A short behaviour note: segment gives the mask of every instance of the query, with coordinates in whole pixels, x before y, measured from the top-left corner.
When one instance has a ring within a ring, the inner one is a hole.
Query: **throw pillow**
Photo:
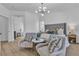
[[[29,41],[31,41],[33,37],[32,35],[28,34],[27,33],[24,40]]]
[[[52,38],[49,42],[48,46],[50,54],[51,53],[53,52],[56,45],[56,40],[57,42],[56,38]]]
[[[57,31],[58,35],[63,35],[64,34],[64,30],[61,28]]]

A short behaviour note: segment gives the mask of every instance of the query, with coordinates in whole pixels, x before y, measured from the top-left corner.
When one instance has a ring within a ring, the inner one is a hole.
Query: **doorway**
[[[23,35],[24,29],[24,16],[22,15],[14,15],[13,17],[14,23],[13,21],[14,25],[14,37],[16,40],[17,37],[21,37]]]

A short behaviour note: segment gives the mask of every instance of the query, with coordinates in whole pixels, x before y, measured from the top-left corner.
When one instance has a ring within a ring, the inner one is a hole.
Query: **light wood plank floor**
[[[0,43],[0,56],[1,54],[1,41]]]
[[[79,56],[79,44],[71,44],[67,50],[67,56]]]
[[[18,45],[18,40],[20,39],[17,40],[13,42],[2,42],[1,45],[1,55],[4,56],[36,56],[37,54],[37,52],[32,49],[27,49],[19,48]]]
[[[20,38],[19,38],[13,42],[0,42],[0,56],[37,56],[37,52],[35,50],[31,49],[27,49],[19,48],[18,46],[18,42],[22,39]],[[67,56],[79,56],[79,50],[78,52],[79,48],[79,44],[71,44],[69,48],[67,50]]]

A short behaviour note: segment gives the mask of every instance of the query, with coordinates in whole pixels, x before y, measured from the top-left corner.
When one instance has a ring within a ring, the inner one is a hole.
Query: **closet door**
[[[1,16],[0,14],[0,41],[7,41],[8,39],[8,18],[4,16]]]

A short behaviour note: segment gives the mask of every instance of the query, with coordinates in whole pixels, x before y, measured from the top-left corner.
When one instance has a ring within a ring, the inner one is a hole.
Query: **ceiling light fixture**
[[[42,17],[43,16],[46,14],[51,12],[48,10],[46,6],[44,6],[44,3],[41,3],[41,7],[40,5],[37,10],[36,9],[35,13],[39,13]]]

